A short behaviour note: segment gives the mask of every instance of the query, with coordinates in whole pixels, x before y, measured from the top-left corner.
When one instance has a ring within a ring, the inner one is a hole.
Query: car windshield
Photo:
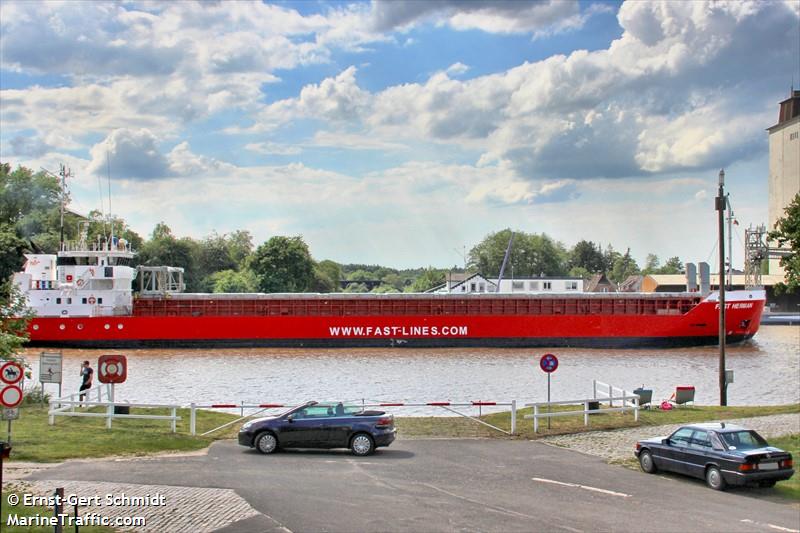
[[[768,442],[754,431],[750,430],[743,430],[741,431],[728,432],[720,433],[719,435],[729,449],[746,450],[761,448],[768,446]]]

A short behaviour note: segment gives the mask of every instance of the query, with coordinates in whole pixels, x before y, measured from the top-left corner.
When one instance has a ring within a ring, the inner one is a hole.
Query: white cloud
[[[511,1],[485,0],[430,0],[423,2],[399,2],[374,0],[372,7],[372,26],[378,31],[405,30],[422,23],[429,22],[448,25],[457,30],[477,29],[488,33],[554,33],[582,26],[585,21],[580,12],[580,4],[575,0]]]
[[[299,146],[269,142],[260,142],[258,143],[250,143],[245,145],[245,149],[266,155],[297,155],[303,152]]]

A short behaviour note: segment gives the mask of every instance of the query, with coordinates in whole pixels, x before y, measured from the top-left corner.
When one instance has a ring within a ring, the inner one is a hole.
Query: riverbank
[[[206,436],[200,434],[239,418],[233,414],[199,410],[197,417],[197,436],[191,436],[189,430],[189,409],[180,409],[177,414],[182,418],[176,423],[176,433],[170,433],[169,422],[137,419],[117,419],[111,431],[105,429],[105,421],[101,418],[57,417],[55,426],[48,425],[47,408],[26,407],[21,409],[21,416],[13,425],[11,461],[58,462],[73,458],[98,458],[116,456],[140,456],[161,453],[184,453],[206,449],[213,441],[235,437],[240,424],[235,424]],[[559,434],[583,433],[589,431],[637,428],[702,421],[712,421],[800,413],[800,403],[781,406],[730,407],[708,406],[683,407],[667,411],[654,409],[640,411],[639,422],[635,421],[632,413],[614,413],[591,415],[589,427],[583,426],[583,415],[553,418],[550,431],[533,432],[532,421],[523,418],[531,409],[517,411],[517,438],[537,439]],[[505,434],[469,419],[461,417],[396,417],[396,425],[401,438],[509,438]],[[500,412],[481,416],[480,420],[506,430],[510,429],[510,412]],[[165,410],[152,409],[150,414],[167,414]],[[142,409],[131,409],[132,414],[140,413]],[[563,410],[571,407],[557,407]]]

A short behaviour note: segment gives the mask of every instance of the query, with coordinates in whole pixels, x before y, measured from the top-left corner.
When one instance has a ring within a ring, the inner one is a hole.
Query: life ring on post
[[[93,305],[97,302],[96,301],[95,297],[89,297],[88,299],[88,303],[91,305]]]
[[[79,287],[83,286],[84,282],[84,280],[83,279],[79,279],[76,281],[76,285]]]

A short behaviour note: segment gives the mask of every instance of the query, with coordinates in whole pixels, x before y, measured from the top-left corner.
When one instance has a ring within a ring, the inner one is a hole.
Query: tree
[[[648,254],[645,262],[645,266],[642,270],[642,274],[654,274],[658,272],[660,268],[660,262],[658,256],[654,254]]]
[[[605,271],[605,264],[603,255],[600,246],[585,240],[580,240],[572,249],[569,253],[568,265],[571,271],[576,268],[584,269],[580,271],[590,273],[589,277],[595,273],[601,273]]]
[[[331,260],[324,260],[319,262],[316,266],[317,271],[331,281],[333,287],[331,292],[340,292],[340,283],[343,277],[342,268],[339,264]]]
[[[542,275],[553,276],[565,275],[567,271],[566,263],[567,253],[563,246],[545,234],[530,234],[516,230],[509,261],[504,276],[510,279],[512,268],[515,277],[529,277]],[[488,235],[479,243],[470,250],[469,257],[471,265],[485,276],[494,277],[498,276],[511,235],[510,228]]]
[[[314,264],[307,246],[301,236],[292,237],[276,236],[259,246],[253,256],[251,267],[258,281],[258,288],[264,292],[304,292],[312,285]]]
[[[422,274],[414,280],[410,287],[410,292],[419,293],[424,292],[445,283],[445,272],[431,267],[426,268]]]
[[[184,279],[188,292],[196,292],[202,290],[202,280],[197,270],[199,250],[199,245],[189,237],[178,239],[174,237],[171,230],[165,223],[161,222],[154,229],[151,239],[143,244],[139,254],[139,260],[141,264],[153,266],[167,266],[180,267],[184,269]]]
[[[629,276],[639,274],[640,271],[638,266],[630,253],[630,249],[627,249],[625,255],[617,255],[610,273],[609,278],[616,283],[620,283],[629,277]]]
[[[26,243],[16,235],[14,228],[10,224],[4,223],[0,223],[0,283],[4,282],[21,269],[23,264],[22,257],[23,252],[26,247]]]
[[[257,288],[257,282],[253,273],[246,269],[240,271],[228,270],[212,273],[209,277],[211,291],[215,293],[247,293],[256,292]]]
[[[666,263],[659,269],[659,274],[680,274],[684,273],[684,266],[682,261],[677,255],[668,259]]]
[[[776,292],[794,292],[800,288],[800,192],[784,210],[785,216],[777,221],[772,231],[768,235],[769,239],[776,242],[781,248],[788,245],[789,253],[781,258],[779,263],[785,272],[784,282],[776,286]]]
[[[32,317],[32,313],[27,307],[26,302],[19,290],[9,281],[0,285],[0,359],[11,360],[19,360],[17,355],[21,352],[23,344],[28,340],[27,329],[28,320]]]

